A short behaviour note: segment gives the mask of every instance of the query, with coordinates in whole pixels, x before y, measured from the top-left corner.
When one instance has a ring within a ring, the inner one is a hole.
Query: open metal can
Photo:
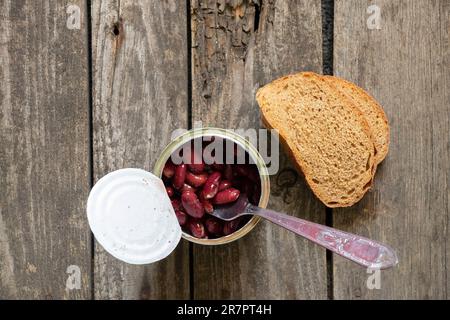
[[[173,153],[188,142],[198,138],[209,137],[218,137],[232,142],[236,144],[246,151],[256,165],[259,173],[261,188],[261,192],[258,207],[266,208],[269,200],[270,188],[270,182],[267,168],[264,160],[258,151],[256,147],[252,145],[249,141],[240,135],[232,131],[218,128],[198,128],[190,130],[174,139],[171,143],[167,145],[156,162],[153,172],[157,177],[161,178],[164,166]],[[245,225],[231,234],[213,239],[202,239],[194,237],[186,232],[182,232],[183,238],[194,243],[205,245],[217,245],[229,243],[242,237],[251,231],[259,221],[261,217],[253,216]]]

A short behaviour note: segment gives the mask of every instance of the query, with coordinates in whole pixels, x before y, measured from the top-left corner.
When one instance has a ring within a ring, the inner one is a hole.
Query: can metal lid
[[[95,237],[105,250],[118,259],[131,264],[148,264],[165,258],[175,249],[181,238],[181,230],[162,180],[151,173],[140,169],[128,168],[111,172],[100,179],[94,186],[89,195],[87,203],[87,216],[90,227]]]

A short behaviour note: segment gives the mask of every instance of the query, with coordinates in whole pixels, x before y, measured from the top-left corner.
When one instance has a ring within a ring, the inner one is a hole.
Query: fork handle
[[[281,213],[251,205],[248,206],[247,212],[264,218],[301,236],[337,254],[368,268],[379,269],[384,269],[392,267],[398,263],[398,259],[394,250],[388,246],[361,236],[342,231],[326,226]]]

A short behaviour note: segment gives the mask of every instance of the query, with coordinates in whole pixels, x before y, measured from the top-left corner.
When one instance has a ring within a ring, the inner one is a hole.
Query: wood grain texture
[[[334,297],[338,299],[394,299],[444,299],[449,297],[449,240],[448,236],[449,206],[449,157],[450,74],[449,70],[450,60],[449,36],[450,28],[450,3],[444,0],[426,1],[393,1],[381,0],[373,1],[336,1],[335,13],[334,68],[336,74],[355,82],[373,94],[385,108],[391,127],[391,142],[390,151],[386,159],[378,169],[373,190],[353,209],[334,210],[334,226],[391,244],[398,251],[400,263],[396,269],[381,272],[381,290],[368,290],[366,284],[368,275],[365,270],[339,258],[334,259]],[[368,5],[376,4],[381,10],[381,29],[368,29],[366,22]]]
[[[214,126],[232,129],[260,128],[258,107],[255,100],[256,89],[282,75],[303,70],[321,71],[321,22],[320,1],[195,1],[191,1],[192,52],[192,121],[202,120],[204,126]],[[289,298],[294,299],[312,298],[325,299],[327,295],[325,250],[313,245],[289,232],[263,221],[248,236],[228,245],[209,247],[195,245],[193,267],[194,297],[202,299],[270,298],[275,299]],[[280,161],[280,173],[271,179],[272,188],[270,204],[271,208],[323,223],[325,219],[325,209],[315,198],[283,154]]]
[[[126,167],[136,167],[151,171],[158,156],[162,150],[170,141],[170,133],[177,128],[187,128],[188,121],[187,114],[188,103],[187,94],[187,38],[185,5],[172,1],[122,1],[94,1],[92,9],[94,86],[93,90],[94,174],[96,180],[111,171]],[[95,246],[95,265],[94,282],[95,299],[114,299],[189,298],[189,256],[187,243],[182,241],[174,253],[164,260],[149,266],[135,266],[121,263],[104,251],[97,242]]]
[[[81,29],[69,30],[66,26],[68,2],[26,1],[3,0],[1,4],[0,35],[0,268],[0,299],[89,299],[91,295],[91,258],[90,235],[85,216],[85,202],[89,189],[88,77],[86,10],[85,1],[71,0],[70,4],[79,6],[81,14]],[[81,270],[81,289],[66,290],[67,267],[76,264]]]

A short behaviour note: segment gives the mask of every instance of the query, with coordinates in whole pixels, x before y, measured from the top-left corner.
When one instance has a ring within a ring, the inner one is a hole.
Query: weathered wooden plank
[[[89,299],[91,295],[91,256],[90,235],[85,216],[85,203],[89,189],[88,74],[86,12],[85,0],[71,0],[69,4],[78,6],[80,14],[80,29],[68,29],[66,23],[71,11],[67,15],[68,1],[46,2],[3,0],[1,5],[0,34],[0,254],[0,299]],[[72,265],[79,266],[81,286],[77,289],[77,271],[75,266],[73,290],[66,289],[67,268]]]
[[[339,258],[334,259],[334,297],[340,299],[374,298],[425,299],[434,298],[439,299],[448,298],[449,283],[447,259],[449,255],[448,225],[449,213],[449,156],[450,74],[449,70],[450,60],[449,33],[450,3],[444,0],[426,1],[373,1],[336,1],[335,14],[335,40],[334,69],[336,74],[354,81],[372,93],[384,107],[391,124],[391,144],[389,156],[378,169],[373,190],[354,208],[334,211],[335,226],[389,243],[398,250],[400,264],[396,269],[381,272],[381,290],[369,290],[366,286],[367,274],[365,270]],[[373,20],[369,20],[370,30],[366,21],[377,9],[381,10],[381,21],[378,30]]]
[[[94,1],[92,6],[94,85],[93,93],[94,103],[93,121],[94,137],[94,175],[96,180],[112,170],[127,167],[135,167],[151,170],[162,149],[170,140],[170,132],[177,128],[187,128],[188,123],[187,112],[188,105],[187,90],[187,45],[186,12],[185,4],[172,1],[114,1]],[[189,298],[189,263],[188,244],[182,241],[176,251],[168,258],[161,262],[148,266],[134,266],[119,262],[103,250],[100,245],[95,244],[95,299],[110,299]]]
[[[193,108],[192,113],[194,121],[201,120],[204,126],[208,125],[234,129],[260,128],[258,107],[255,100],[256,90],[262,85],[282,75],[303,70],[321,71],[321,20],[320,1],[191,1],[192,46]],[[323,299],[327,297],[325,251],[278,227],[262,221],[248,236],[230,244],[216,247],[194,246],[194,298],[318,298]],[[325,219],[325,209],[315,198],[295,171],[291,162],[282,155],[280,173],[271,179],[272,187],[270,207],[278,210],[323,223]]]

